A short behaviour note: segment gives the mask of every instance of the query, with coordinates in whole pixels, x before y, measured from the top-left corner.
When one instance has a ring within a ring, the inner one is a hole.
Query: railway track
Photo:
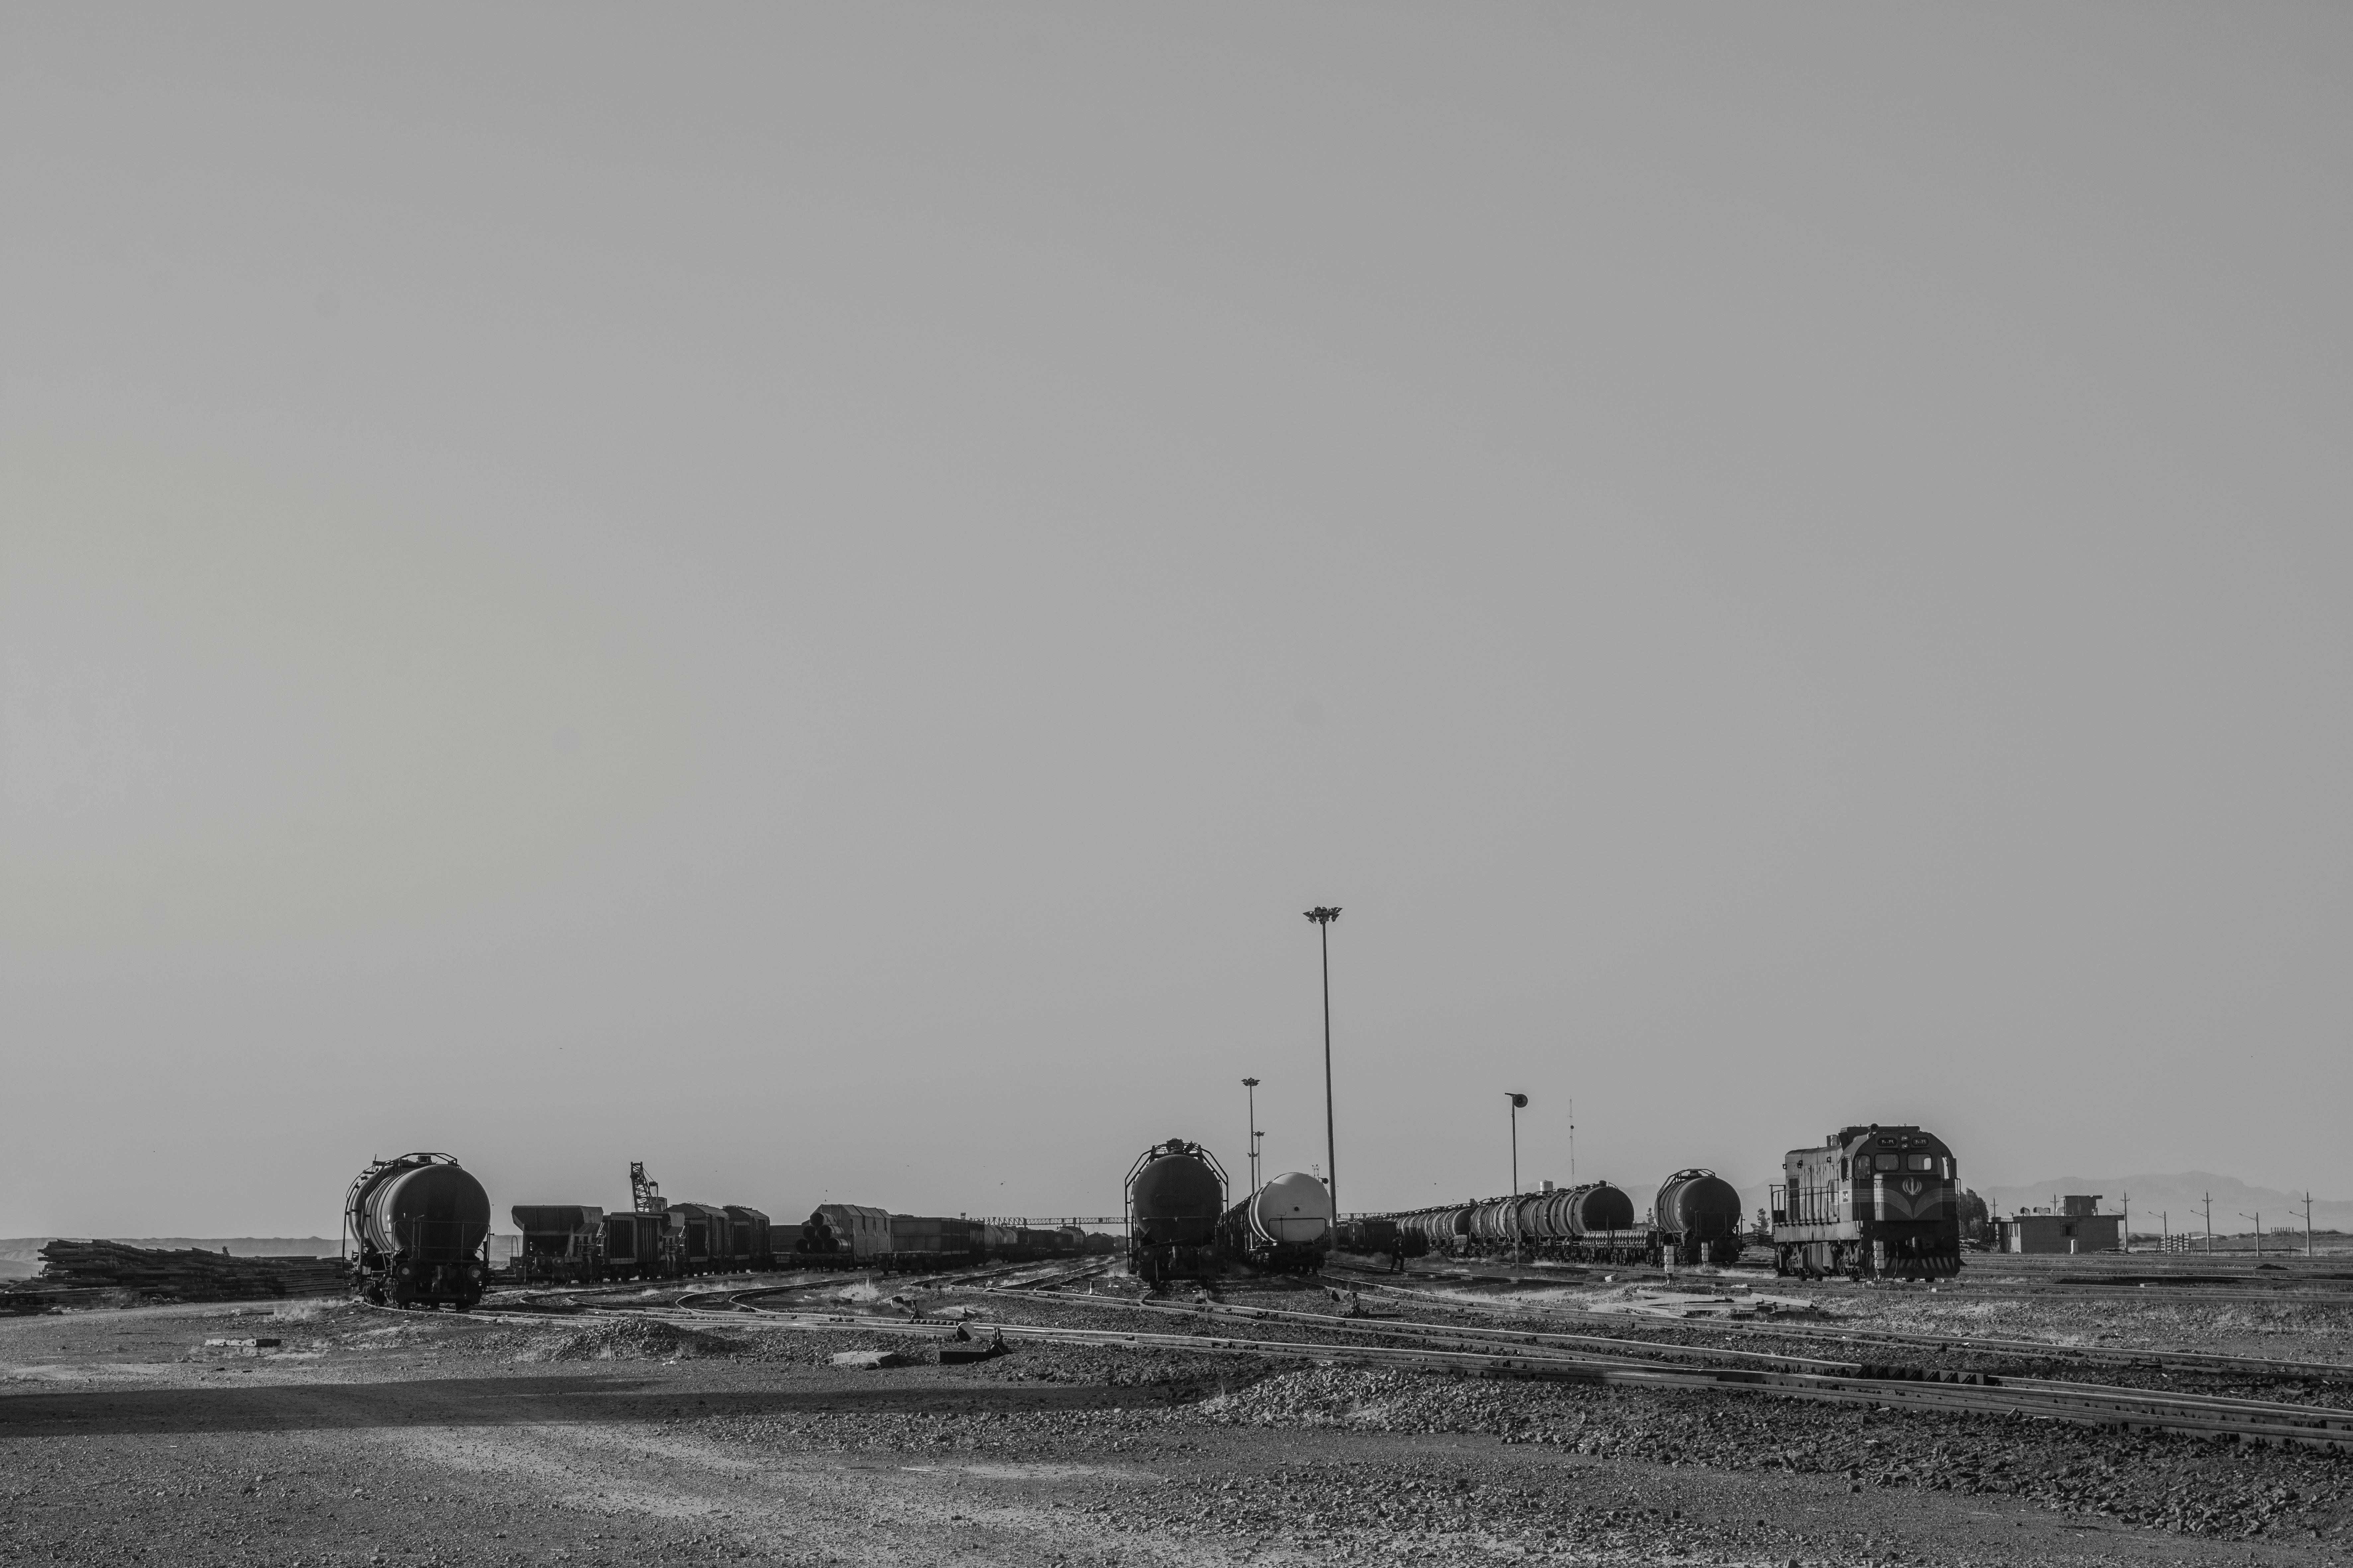
[[[1066,1263],[1023,1262],[943,1271],[933,1275],[895,1275],[889,1278],[900,1291],[949,1283],[960,1288],[997,1289],[991,1281],[1009,1279],[1031,1289],[1048,1282],[1061,1283],[1101,1274],[1111,1266],[1108,1259],[1098,1259],[1072,1267]],[[845,1287],[839,1273],[801,1282],[756,1287],[735,1286],[708,1290],[692,1290],[682,1293],[677,1303],[680,1307],[700,1309],[705,1300],[733,1302],[737,1298],[776,1295],[799,1291],[829,1289],[838,1293]],[[1039,1279],[1022,1281],[1018,1278],[1025,1274],[1039,1274]]]
[[[1404,1340],[1405,1344],[1326,1343],[1194,1331],[1169,1332],[987,1321],[987,1328],[1011,1343],[1171,1349],[1189,1352],[1635,1388],[1750,1393],[1839,1404],[2056,1420],[2086,1426],[2172,1432],[2353,1451],[2353,1410],[2048,1380],[1926,1373],[1912,1369],[1571,1335],[1518,1333],[1208,1303],[1208,1315],[1361,1338]],[[586,1306],[557,1313],[512,1308],[494,1317],[575,1324],[585,1318],[635,1318],[681,1325],[719,1321],[796,1331],[858,1331],[925,1339],[970,1335],[968,1321],[772,1306],[765,1300],[794,1288],[769,1286],[691,1293],[691,1300],[663,1307]],[[1157,1315],[1202,1315],[1201,1307],[1087,1297],[1089,1304],[1124,1306]],[[1678,1350],[1685,1355],[1741,1355],[1753,1364],[1701,1366],[1672,1359]],[[1043,1279],[1008,1292],[1035,1301],[1073,1300],[1036,1288]],[[1059,1283],[1084,1277],[1088,1269],[1069,1271]]]
[[[2103,1277],[2095,1281],[1996,1273],[1977,1268],[1958,1278],[1977,1296],[2026,1297],[2073,1301],[2117,1300],[2186,1302],[2247,1302],[2353,1306],[2353,1284],[2334,1284],[2335,1276],[2307,1276],[2274,1285],[2260,1281],[2187,1280],[2159,1277],[2136,1282]],[[1596,1270],[1606,1270],[1622,1283],[1636,1279],[1672,1285],[1678,1277],[1652,1266],[1591,1263],[1567,1266],[1575,1270],[1477,1271],[1471,1268],[1457,1275],[1434,1277],[1451,1284],[1558,1287],[1586,1283]],[[1385,1272],[1342,1264],[1326,1264],[1326,1272],[1354,1278],[1395,1279]],[[1778,1285],[1795,1288],[1799,1282],[1773,1276],[1764,1273]],[[1955,1281],[1938,1281],[1946,1289],[1955,1289]]]
[[[2154,1281],[2134,1286],[2076,1285],[2037,1281],[2012,1282],[1997,1279],[1973,1278],[1968,1281],[1977,1295],[2073,1301],[2252,1302],[2255,1303],[2353,1306],[2353,1290],[2326,1288],[2313,1289],[2286,1286],[2244,1289]]]
[[[642,1298],[649,1288],[645,1281],[623,1281],[606,1284],[564,1285],[503,1294],[504,1299],[490,1300],[474,1309],[478,1313],[506,1317],[560,1314],[608,1309],[611,1303]],[[894,1289],[903,1290],[948,1283],[970,1284],[1041,1272],[1041,1279],[1084,1278],[1106,1270],[1109,1259],[1088,1259],[1074,1268],[1067,1260],[1030,1261],[945,1270],[928,1275],[892,1273],[885,1276]],[[756,1285],[726,1282],[723,1276],[706,1287],[681,1289],[674,1304],[682,1305],[748,1293],[843,1290],[857,1276],[851,1271],[830,1268],[769,1271],[773,1283]]]
[[[993,1322],[987,1325],[1008,1342],[1159,1348],[1344,1365],[1440,1371],[1628,1387],[1759,1393],[1825,1402],[2052,1419],[2090,1426],[2221,1436],[2353,1451],[2353,1410],[2042,1380],[1963,1379],[1964,1374],[1855,1365],[1816,1371],[1770,1367],[1701,1367],[1593,1349],[1466,1342],[1458,1331],[1436,1325],[1379,1324],[1374,1332],[1410,1342],[1406,1345],[1326,1344],[1201,1332],[1179,1333]],[[804,1312],[741,1302],[762,1320],[798,1328],[884,1330],[934,1337],[970,1331],[962,1321],[890,1320],[863,1314]],[[1363,1322],[1313,1314],[1284,1314],[1296,1326],[1324,1330]],[[1144,1310],[1184,1312],[1188,1309],[1145,1307]]]
[[[1682,1331],[1829,1341],[1841,1343],[1944,1349],[2098,1365],[2193,1371],[2260,1377],[2353,1381],[2353,1364],[2237,1356],[2209,1352],[2068,1345],[1999,1337],[1942,1335],[1883,1329],[1855,1329],[1781,1321],[1768,1323],[1684,1319],[1673,1323]],[[1567,1315],[1536,1304],[1485,1300],[1460,1301],[1440,1297],[1430,1290],[1366,1279],[1352,1282],[1353,1288],[1421,1299],[1440,1305],[1553,1319]]]

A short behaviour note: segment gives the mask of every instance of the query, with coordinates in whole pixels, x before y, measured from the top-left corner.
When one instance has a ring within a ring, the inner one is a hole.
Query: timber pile
[[[350,1267],[340,1258],[303,1257],[241,1258],[198,1249],[163,1250],[136,1247],[105,1241],[59,1239],[42,1247],[43,1273],[26,1294],[61,1290],[117,1289],[188,1300],[218,1300],[332,1293],[347,1285]]]

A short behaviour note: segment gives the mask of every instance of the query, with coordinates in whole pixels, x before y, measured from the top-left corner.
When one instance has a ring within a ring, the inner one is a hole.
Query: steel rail
[[[1860,1373],[1862,1363],[1745,1351],[1585,1335],[1357,1318],[1215,1302],[1189,1304],[1115,1299],[1058,1297],[1050,1293],[1001,1290],[997,1294],[1018,1294],[1037,1300],[1120,1306],[1175,1315],[1201,1315],[1237,1320],[1282,1322],[1366,1337],[1427,1338],[1609,1352],[1628,1351],[1676,1359],[1720,1361],[1729,1359],[1801,1370]]]
[[[1537,1353],[1254,1340],[1228,1336],[987,1322],[988,1331],[1017,1342],[1160,1349],[1378,1368],[1440,1371],[1620,1387],[1760,1393],[1821,1402],[2057,1420],[2077,1425],[2173,1432],[2353,1450],[2353,1411],[2041,1381],[1971,1384],[1745,1368],[1702,1368],[1552,1350]],[[614,1308],[565,1315],[507,1310],[491,1317],[576,1325],[584,1315],[600,1319],[638,1318],[678,1325],[720,1321],[811,1331],[857,1331],[936,1340],[971,1332],[966,1320],[916,1320],[770,1308],[732,1300],[724,1308]]]
[[[995,1277],[1049,1268],[1049,1280],[1066,1281],[1101,1272],[1110,1266],[1107,1260],[1091,1260],[1075,1268],[1063,1265],[1042,1265],[1036,1261],[989,1266],[976,1269],[944,1271],[931,1275],[894,1276],[902,1290],[944,1282],[976,1283]],[[732,1299],[735,1297],[826,1289],[842,1289],[839,1272],[829,1277],[804,1283],[757,1287],[734,1286],[725,1289],[691,1290],[681,1293],[678,1303],[683,1306],[704,1298]],[[996,1289],[984,1284],[982,1289]]]
[[[1455,1371],[1621,1386],[1761,1392],[1823,1401],[2049,1418],[2074,1424],[2212,1435],[2353,1450],[2353,1411],[2077,1384],[1890,1380],[1865,1372],[1850,1375],[1737,1368],[1701,1368],[1588,1354],[1321,1344],[1224,1336],[990,1322],[987,1327],[1009,1341],[1180,1350],[1368,1366]],[[902,1321],[850,1314],[820,1314],[753,1308],[762,1320],[801,1329],[905,1331],[925,1337],[951,1335],[965,1326],[962,1321]]]
[[[2308,1276],[2272,1285],[2259,1279],[2200,1282],[2168,1279],[2160,1275],[2146,1280],[2127,1282],[2112,1279],[2086,1281],[1990,1271],[1981,1264],[1952,1279],[1987,1294],[2035,1296],[2049,1295],[2070,1300],[2126,1300],[2291,1301],[2313,1304],[2353,1304],[2353,1284],[2333,1283],[2353,1276]],[[1578,1261],[1559,1271],[1475,1272],[1477,1266],[1509,1268],[1504,1259],[1452,1260],[1465,1271],[1456,1278],[1468,1284],[1576,1285],[1599,1269],[1670,1283],[1675,1277],[1653,1265]],[[1385,1278],[1387,1272],[1350,1264],[1326,1264],[1327,1272]],[[1746,1271],[1763,1274],[1761,1267],[1751,1265]]]
[[[2353,1363],[2293,1361],[2158,1349],[2114,1349],[2002,1338],[1942,1335],[1897,1330],[1862,1329],[1777,1321],[1738,1322],[1696,1318],[1659,1321],[1683,1330],[1714,1333],[1762,1335],[1963,1350],[1979,1353],[2025,1355],[2042,1359],[2078,1361],[2107,1365],[2167,1367],[2272,1376],[2353,1380]],[[1462,1300],[1439,1295],[1433,1290],[1366,1280],[1363,1286],[1448,1307],[1555,1318],[1564,1315],[1559,1310],[1535,1304],[1493,1300]]]
[[[2266,1418],[2292,1410],[2322,1429],[2353,1431],[2353,1409],[2287,1404],[2228,1396],[2008,1376],[1922,1374],[1915,1370],[1852,1363],[1835,1363],[1743,1352],[1572,1335],[1535,1334],[1505,1330],[1455,1329],[1445,1325],[1354,1319],[1219,1303],[1201,1303],[1189,1307],[1147,1302],[1124,1303],[1147,1310],[1275,1321],[1334,1331],[1459,1344],[1463,1339],[1482,1339],[1576,1351],[1588,1347],[1721,1359],[1730,1357],[1840,1378],[2003,1387],[2112,1406],[2157,1407],[2210,1414],[2238,1413]],[[1630,1364],[1645,1364],[1639,1356],[1609,1358]]]

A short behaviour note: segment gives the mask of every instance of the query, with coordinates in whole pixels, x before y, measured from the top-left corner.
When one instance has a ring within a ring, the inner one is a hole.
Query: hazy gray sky
[[[1333,941],[1342,1198],[1353,1209],[1503,1189],[1505,1089],[1524,1089],[1523,1173],[1566,1180],[1573,1095],[1578,1173],[1641,1186],[1694,1163],[1752,1184],[1844,1121],[1927,1121],[1980,1184],[2083,1170],[2200,1168],[2350,1195],[2352,530],[2353,11],[2341,6],[1314,7],[38,7],[0,12],[0,1003],[6,1050],[0,1234],[332,1232],[343,1187],[370,1155],[446,1148],[514,1201],[624,1203],[631,1157],[678,1195],[801,1214],[822,1197],[951,1213],[1113,1213],[1134,1153],[1180,1134],[1241,1165],[1247,1072],[1278,1170],[1323,1159],[1314,903],[1345,907]]]

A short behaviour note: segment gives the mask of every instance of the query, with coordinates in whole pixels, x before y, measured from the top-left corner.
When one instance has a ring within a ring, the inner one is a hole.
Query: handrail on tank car
[[[1149,1146],[1132,1164],[1126,1177],[1126,1184],[1131,1186],[1134,1178],[1144,1166],[1155,1157],[1164,1154],[1187,1154],[1200,1157],[1215,1170],[1223,1186],[1230,1187],[1232,1181],[1215,1154],[1205,1146],[1180,1139],[1171,1139],[1165,1142]]]

